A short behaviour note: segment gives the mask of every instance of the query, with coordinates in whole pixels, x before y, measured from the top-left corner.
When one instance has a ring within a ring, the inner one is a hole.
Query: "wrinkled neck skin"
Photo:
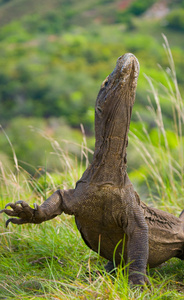
[[[128,53],[118,58],[116,66],[113,72],[106,78],[102,84],[96,101],[95,112],[95,138],[96,136],[95,150],[91,166],[87,169],[80,181],[90,180],[91,183],[100,184],[107,184],[119,186],[123,186],[128,177],[126,171],[126,148],[128,144],[128,134],[133,104],[134,105],[137,82],[139,71],[139,62],[133,54]]]

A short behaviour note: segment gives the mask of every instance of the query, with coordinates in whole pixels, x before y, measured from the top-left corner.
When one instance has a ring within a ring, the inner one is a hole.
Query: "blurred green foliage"
[[[130,23],[131,21],[131,17],[134,16],[138,16],[142,14],[152,5],[158,1],[152,0],[135,0],[131,2],[127,9],[123,10],[117,11],[117,17],[116,21],[119,22],[123,22]]]
[[[75,157],[81,157],[81,146],[83,142],[83,138],[82,133],[78,130],[72,129],[67,124],[65,120],[61,118],[50,118],[46,120],[39,118],[27,118],[17,117],[12,120],[6,129],[6,133],[0,132],[0,161],[2,157],[2,163],[5,168],[10,168],[10,171],[15,163],[13,160],[13,153],[15,153],[19,163],[20,167],[32,174],[37,173],[39,168],[50,172],[59,171],[63,171],[65,163],[65,153],[69,153],[69,158],[75,160]],[[94,138],[88,138],[89,147],[94,143]]]
[[[167,24],[167,25],[169,28],[181,31],[184,31],[184,8],[182,9],[183,8],[179,8],[177,9],[176,9],[170,12],[166,19],[168,23]]]
[[[142,1],[137,0],[135,1],[133,1],[128,9],[128,13],[129,12],[132,14],[136,15],[140,15],[146,11],[150,6],[156,2],[155,0],[140,0]]]
[[[141,71],[137,94],[137,105],[142,105],[143,112],[146,99],[146,92],[145,94],[146,81],[143,77],[143,73],[149,73],[152,77],[163,82],[165,80],[161,70],[154,68],[158,61],[164,66],[166,66],[166,61],[164,51],[161,45],[157,42],[155,38],[141,33],[132,32],[130,36],[127,30],[122,34],[120,27],[112,28],[103,28],[101,32],[96,28],[86,30],[81,28],[75,29],[61,35],[42,35],[42,38],[36,38],[30,41],[30,35],[24,27],[19,28],[20,22],[15,23],[4,27],[1,31],[0,58],[0,102],[1,106],[0,115],[1,123],[6,126],[10,119],[18,116],[35,117],[65,117],[70,126],[79,127],[81,122],[85,127],[87,133],[92,133],[94,117],[92,112],[95,104],[95,99],[101,83],[114,67],[117,57],[126,52],[133,52],[139,58],[141,66]],[[184,65],[182,58],[182,52],[176,48],[174,52],[178,62],[177,67],[179,78],[179,82],[183,83],[183,79],[182,72]],[[109,32],[111,32],[111,38],[105,40]],[[115,31],[117,35],[116,41],[114,35]],[[153,58],[150,60],[150,54]]]
[[[68,139],[80,144],[84,140],[80,131],[80,124],[83,124],[88,142],[88,146],[94,148],[94,112],[95,100],[102,81],[113,70],[117,58],[126,52],[132,52],[138,57],[141,67],[137,91],[137,96],[132,118],[135,129],[139,128],[140,123],[135,112],[139,112],[149,131],[156,140],[158,138],[154,134],[155,122],[152,116],[148,116],[147,107],[148,103],[147,96],[151,94],[144,74],[149,74],[153,79],[161,83],[156,86],[159,91],[161,85],[168,85],[168,77],[172,77],[168,64],[168,60],[162,45],[161,31],[168,36],[176,65],[177,77],[182,93],[184,88],[183,71],[184,67],[183,52],[184,44],[182,32],[175,30],[171,31],[168,26],[175,20],[168,21],[174,10],[168,15],[164,21],[147,20],[141,17],[142,13],[156,1],[132,1],[128,7],[122,8],[120,1],[104,0],[79,1],[55,0],[40,0],[34,1],[20,0],[2,1],[0,3],[0,22],[1,26],[0,37],[0,122],[13,145],[14,149],[22,167],[34,175],[35,169],[45,165],[46,160],[48,170],[55,169],[60,164],[62,170],[62,163],[58,162],[58,158],[52,154],[52,140],[58,140],[64,150],[80,157],[81,149],[75,145],[63,143],[62,140]],[[160,98],[163,116],[167,129],[172,126],[172,110],[165,95],[160,94]],[[1,157],[12,158],[12,149],[4,134],[0,130],[0,147]],[[177,8],[182,7],[183,1],[177,1]],[[158,63],[167,70],[165,74]],[[129,167],[132,168],[134,159]]]
[[[0,0],[0,5],[7,4],[5,3],[9,2],[13,0]]]

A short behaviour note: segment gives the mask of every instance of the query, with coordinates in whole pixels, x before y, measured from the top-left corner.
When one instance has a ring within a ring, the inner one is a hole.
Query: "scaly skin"
[[[96,140],[94,156],[91,164],[84,173],[82,177],[76,184],[76,188],[71,190],[58,190],[45,201],[41,206],[35,205],[34,210],[26,202],[22,201],[7,204],[1,211],[12,217],[7,221],[6,226],[10,222],[16,224],[33,223],[37,224],[51,219],[63,212],[75,216],[77,226],[86,244],[99,254],[110,261],[106,268],[109,272],[114,268],[113,261],[115,248],[115,262],[117,266],[123,261],[129,264],[129,279],[131,283],[141,285],[148,283],[146,275],[146,266],[154,267],[173,257],[184,259],[184,212],[178,218],[166,212],[148,207],[140,199],[128,177],[127,168],[126,150],[128,143],[128,134],[132,110],[135,99],[135,95],[139,70],[139,63],[133,54],[126,54],[118,59],[115,69],[105,80],[102,84],[96,101],[95,112],[95,134]],[[6,207],[11,206],[11,210]]]

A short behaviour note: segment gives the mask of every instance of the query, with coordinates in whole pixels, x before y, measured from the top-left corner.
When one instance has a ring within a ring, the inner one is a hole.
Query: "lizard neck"
[[[100,136],[102,137],[96,141],[94,155],[92,163],[93,181],[98,182],[102,182],[106,183],[120,186],[124,186],[126,181],[127,173],[127,154],[128,138],[128,134],[131,116],[132,108],[131,106],[125,106],[120,107],[117,113],[120,117],[116,119],[107,126],[106,127],[104,132],[104,136]]]
[[[118,186],[124,186],[128,176],[126,170],[127,166],[126,153],[126,148],[128,144],[128,134],[132,110],[135,99],[136,88],[139,71],[139,65],[137,60],[133,54],[128,53],[120,57],[113,72],[106,78],[102,84],[96,101],[95,112],[95,135],[96,141],[95,146],[95,150],[91,166],[85,172],[81,180],[89,181],[96,184],[110,184]]]

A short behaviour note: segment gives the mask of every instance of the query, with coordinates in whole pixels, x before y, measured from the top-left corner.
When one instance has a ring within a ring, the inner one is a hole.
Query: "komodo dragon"
[[[84,173],[74,189],[56,191],[41,205],[34,204],[34,210],[25,202],[20,200],[14,203],[8,203],[5,208],[0,211],[17,218],[7,219],[6,226],[11,222],[15,224],[33,223],[37,224],[52,219],[63,212],[75,216],[77,226],[85,243],[93,250],[109,261],[106,267],[108,271],[114,269],[114,261],[116,266],[120,265],[122,261],[129,264],[129,280],[131,284],[142,285],[149,282],[146,276],[146,266],[155,267],[173,257],[184,259],[184,210],[178,218],[173,215],[163,211],[149,207],[141,201],[130,180],[127,173],[127,157],[126,150],[128,143],[128,134],[133,104],[134,104],[139,67],[138,61],[133,54],[129,53],[118,58],[115,69],[103,82],[96,100],[95,113],[95,132],[96,140],[94,156],[91,164]],[[7,209],[8,205],[12,209]]]

